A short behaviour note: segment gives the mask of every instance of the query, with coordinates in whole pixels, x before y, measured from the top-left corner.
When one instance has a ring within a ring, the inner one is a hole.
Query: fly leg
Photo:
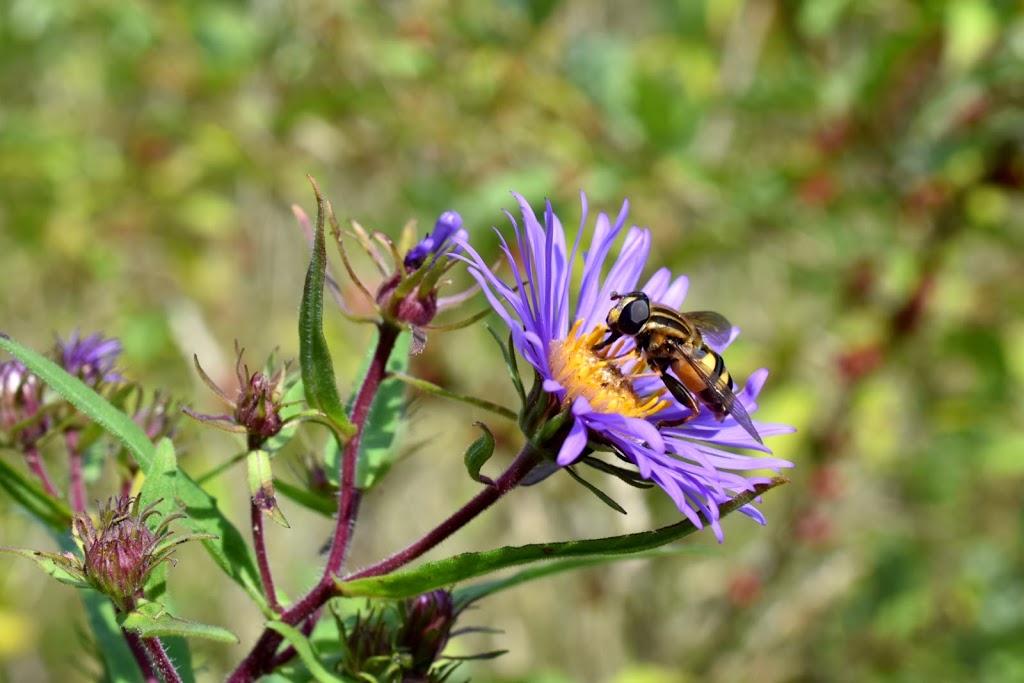
[[[700,412],[700,407],[698,402],[681,381],[668,373],[670,362],[663,363],[655,361],[652,366],[670,393],[682,404],[690,409],[691,413],[685,417],[674,420],[663,420],[656,423],[656,428],[680,426],[696,418]]]

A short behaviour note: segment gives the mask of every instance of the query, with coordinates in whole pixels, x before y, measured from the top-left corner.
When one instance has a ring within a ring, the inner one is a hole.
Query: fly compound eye
[[[619,327],[624,334],[631,335],[637,335],[643,327],[648,321],[650,317],[650,306],[648,301],[645,297],[635,299],[627,303],[623,308],[618,321]]]

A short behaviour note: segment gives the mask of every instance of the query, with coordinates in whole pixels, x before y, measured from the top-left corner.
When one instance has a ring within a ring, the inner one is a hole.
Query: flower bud
[[[453,599],[448,591],[439,589],[416,597],[408,603],[405,623],[399,638],[399,645],[410,653],[412,658],[410,673],[421,675],[428,673],[443,651],[447,644],[450,632],[456,616],[456,612]]]
[[[24,448],[31,447],[49,428],[51,421],[47,416],[38,414],[43,402],[43,393],[44,385],[36,375],[30,372],[24,364],[17,360],[11,360],[0,364],[0,441],[17,444]]]
[[[101,506],[98,526],[84,513],[75,518],[74,526],[84,557],[80,565],[86,581],[99,592],[109,597],[120,613],[133,610],[138,599],[144,597],[143,588],[152,571],[169,557],[172,548],[164,542],[170,534],[167,528],[170,521],[183,515],[177,514],[166,518],[154,531],[149,529],[145,520],[158,513],[155,509],[156,502],[139,512],[139,498],[119,497]]]

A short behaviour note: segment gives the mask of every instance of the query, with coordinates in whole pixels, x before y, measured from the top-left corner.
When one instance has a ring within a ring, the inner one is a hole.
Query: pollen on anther
[[[617,353],[618,344],[600,354],[592,349],[607,335],[608,329],[600,324],[585,334],[579,334],[583,322],[579,319],[563,339],[552,341],[549,353],[549,360],[553,377],[566,391],[563,404],[569,405],[578,397],[584,397],[595,411],[629,417],[646,418],[660,411],[670,404],[661,398],[665,391],[642,395],[637,394],[633,381],[641,374],[642,364],[633,362],[628,372],[623,372],[628,360]]]

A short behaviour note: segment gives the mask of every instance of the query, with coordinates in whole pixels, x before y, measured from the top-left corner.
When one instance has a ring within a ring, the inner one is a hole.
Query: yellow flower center
[[[615,344],[599,353],[592,350],[607,334],[609,330],[603,325],[598,325],[586,335],[578,335],[583,320],[578,320],[564,339],[552,343],[549,352],[549,361],[554,379],[567,391],[562,405],[568,406],[579,396],[585,397],[595,411],[608,414],[618,414],[628,417],[647,418],[668,406],[669,402],[661,399],[665,389],[659,390],[647,396],[638,396],[632,381],[640,374],[643,364],[635,363],[628,374],[623,372],[623,367],[629,360],[630,354],[622,356],[617,353],[622,344]]]

